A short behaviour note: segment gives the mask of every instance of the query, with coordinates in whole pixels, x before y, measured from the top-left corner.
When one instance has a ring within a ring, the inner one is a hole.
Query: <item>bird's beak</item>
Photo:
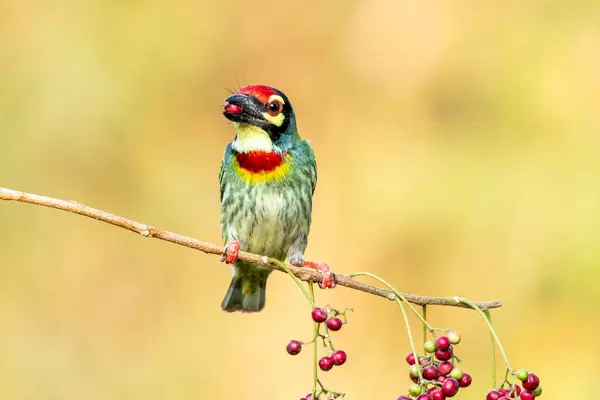
[[[258,102],[253,101],[253,98],[243,94],[234,94],[225,100],[223,113],[225,117],[234,122],[245,123],[256,126],[262,126],[266,121],[262,113],[259,108]]]

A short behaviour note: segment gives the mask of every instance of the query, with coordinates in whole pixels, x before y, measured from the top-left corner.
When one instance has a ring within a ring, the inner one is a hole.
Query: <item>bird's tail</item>
[[[266,291],[266,285],[268,274],[251,274],[253,275],[234,276],[227,292],[221,306],[224,311],[231,312],[237,311],[251,313],[260,311],[264,308]]]

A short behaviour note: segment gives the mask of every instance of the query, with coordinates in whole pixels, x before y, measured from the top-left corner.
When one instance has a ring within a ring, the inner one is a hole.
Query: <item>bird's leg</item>
[[[329,288],[333,289],[336,285],[336,278],[334,273],[332,273],[330,267],[326,263],[311,261],[303,261],[303,266],[314,269],[320,272],[323,278],[322,282],[318,282],[321,289]]]
[[[225,246],[224,251],[220,258],[220,261],[229,264],[233,263],[237,260],[240,247],[240,242],[236,240],[228,240]]]

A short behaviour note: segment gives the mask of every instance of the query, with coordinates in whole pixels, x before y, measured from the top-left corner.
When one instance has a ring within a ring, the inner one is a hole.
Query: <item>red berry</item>
[[[405,358],[406,362],[410,365],[414,365],[415,363],[415,357],[413,353],[409,353]]]
[[[416,399],[417,400],[432,400],[432,397],[428,394],[423,394],[419,395]]]
[[[443,383],[447,378],[448,377],[441,375],[436,378],[436,382]]]
[[[322,309],[317,307],[313,309],[311,314],[312,318],[315,322],[320,323],[324,322],[327,318],[327,313],[323,310]]]
[[[442,391],[438,388],[434,388],[436,387],[432,388],[435,389],[428,393],[430,395],[432,400],[445,400],[446,397]]]
[[[523,388],[532,391],[534,390],[538,387],[540,382],[538,376],[532,373],[529,373],[526,381],[523,381]]]
[[[445,350],[449,348],[450,346],[450,341],[448,337],[446,336],[442,336],[437,338],[435,343],[436,345],[436,349]]]
[[[418,376],[414,376],[409,373],[409,377],[414,383],[418,383],[419,381],[419,380]]]
[[[331,370],[334,365],[334,363],[331,357],[322,357],[319,361],[319,363],[318,363],[321,370],[326,371],[327,371]]]
[[[339,366],[343,365],[346,361],[347,357],[346,353],[342,350],[339,350],[334,353],[331,357],[333,361],[334,365]]]
[[[499,400],[502,396],[502,394],[500,392],[496,390],[489,391],[486,397],[486,400]]]
[[[472,377],[468,373],[464,373],[462,378],[460,379],[459,383],[460,387],[467,387],[471,385],[472,381]]]
[[[300,342],[296,340],[292,340],[287,344],[286,348],[287,352],[291,355],[297,355],[302,349],[302,345]]]
[[[441,362],[438,367],[439,373],[444,376],[449,374],[452,370],[454,368],[452,363],[448,361],[443,361],[445,362]]]
[[[341,329],[342,325],[342,322],[340,318],[334,317],[335,318],[328,319],[326,322],[327,327],[331,330],[333,331],[337,331]]]
[[[452,346],[451,346],[444,350],[438,348],[435,352],[435,356],[438,360],[442,361],[446,361],[451,359],[453,355],[453,351]]]
[[[523,400],[531,400],[535,399],[536,396],[534,392],[527,390],[525,390],[520,393],[520,399]]]
[[[459,388],[459,383],[456,379],[452,378],[448,378],[443,382],[442,387],[442,391],[446,397],[453,397],[458,392]]]
[[[514,388],[514,392],[512,393],[516,393],[517,396],[521,393],[521,387],[519,385],[515,385]],[[515,397],[516,397],[516,396],[512,396]]]
[[[412,400],[409,397],[402,395],[400,396],[395,400]]]
[[[439,373],[437,368],[433,366],[429,365],[431,366],[426,366],[423,370],[422,374],[424,378],[428,380],[432,380],[436,378],[437,377]]]

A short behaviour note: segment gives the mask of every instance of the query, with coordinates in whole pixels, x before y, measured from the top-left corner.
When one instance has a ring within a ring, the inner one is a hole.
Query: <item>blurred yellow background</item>
[[[403,291],[432,295],[459,295],[479,300],[502,299],[505,306],[492,314],[514,368],[526,368],[540,375],[546,399],[593,398],[591,384],[599,369],[600,287],[600,5],[599,1],[408,2],[399,0],[304,2],[242,1],[216,2],[2,1],[0,18],[0,186],[77,201],[156,226],[212,242],[220,242],[217,176],[223,149],[235,133],[220,111],[228,90],[247,84],[267,84],[285,91],[294,105],[302,137],[311,140],[320,167],[307,258],[328,262],[337,273],[365,270],[382,275]],[[308,339],[311,333],[309,306],[290,278],[275,272],[269,282],[266,309],[258,315],[224,314],[219,306],[230,280],[230,271],[218,258],[134,234],[78,216],[24,204],[0,203],[0,399],[299,399],[311,389],[311,360],[307,351],[292,359],[284,350],[289,339]],[[348,352],[348,364],[322,375],[328,386],[347,392],[348,399],[394,399],[409,386],[404,358],[409,346],[400,311],[390,302],[341,288],[318,293],[318,303],[356,307],[348,325],[335,335],[336,344]],[[471,311],[438,307],[429,312],[435,326],[456,328],[464,336],[457,352],[475,381],[460,399],[482,399],[491,386],[488,335],[481,319]]]

